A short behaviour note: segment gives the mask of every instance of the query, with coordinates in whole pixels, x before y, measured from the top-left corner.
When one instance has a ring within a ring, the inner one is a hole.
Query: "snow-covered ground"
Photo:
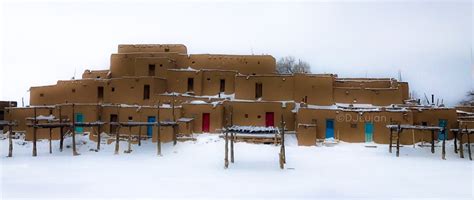
[[[430,148],[407,146],[401,147],[401,155],[397,158],[394,153],[390,154],[387,145],[374,145],[378,148],[369,148],[362,144],[340,143],[332,146],[298,147],[294,135],[287,135],[287,169],[281,170],[278,164],[279,147],[271,145],[261,145],[242,143],[235,143],[235,163],[230,165],[229,169],[224,169],[224,141],[214,134],[197,135],[197,141],[180,142],[175,146],[168,143],[163,145],[163,157],[156,156],[156,145],[148,141],[143,142],[142,146],[133,145],[134,151],[130,154],[122,153],[127,147],[126,141],[121,144],[121,151],[119,155],[113,155],[114,143],[109,145],[103,144],[100,152],[88,151],[97,144],[82,137],[78,141],[87,143],[77,147],[81,155],[73,157],[70,147],[63,152],[58,151],[59,143],[55,141],[53,145],[53,155],[49,154],[47,140],[38,143],[38,157],[31,157],[32,144],[21,145],[21,140],[15,140],[14,158],[7,158],[8,140],[0,140],[1,179],[0,184],[1,199],[25,198],[38,199],[62,199],[67,198],[90,199],[182,198],[203,198],[207,199],[238,198],[371,198],[379,199],[394,198],[414,198],[472,199],[474,190],[473,181],[473,162],[459,157],[453,151],[452,140],[447,144],[447,160],[442,160],[440,154],[440,146],[435,154],[431,154]],[[69,139],[65,144],[71,144]]]

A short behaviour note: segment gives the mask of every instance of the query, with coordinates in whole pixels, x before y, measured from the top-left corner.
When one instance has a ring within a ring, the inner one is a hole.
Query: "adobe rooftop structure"
[[[26,132],[26,140],[49,138],[48,129],[42,129],[33,135],[34,124],[40,119],[52,120],[61,118],[60,123],[66,120],[82,123],[89,122],[109,122],[96,130],[92,124],[74,128],[74,132],[80,133],[85,131],[96,132],[89,135],[93,141],[103,132],[112,136],[119,134],[142,134],[142,138],[152,138],[153,142],[159,138],[163,141],[173,141],[175,136],[181,137],[204,132],[218,133],[228,126],[254,126],[277,127],[282,118],[286,122],[286,130],[296,134],[299,145],[314,145],[319,141],[330,139],[337,141],[388,143],[393,141],[388,125],[397,124],[445,127],[448,131],[446,140],[454,137],[449,130],[459,128],[456,109],[433,105],[423,105],[410,99],[408,83],[391,78],[341,78],[334,74],[276,74],[276,59],[270,55],[187,54],[187,46],[180,44],[147,44],[133,45],[118,45],[118,52],[111,55],[109,69],[99,70],[86,70],[80,79],[59,81],[54,85],[30,87],[30,107],[8,107],[4,115],[7,120],[17,122],[14,131]],[[404,130],[408,134],[401,134],[399,139],[402,144],[411,144],[422,141],[431,141],[431,133],[421,130]],[[138,129],[127,128],[119,129],[115,122],[157,122],[169,122],[170,126],[159,127],[135,124]],[[68,128],[50,130],[53,139],[61,139]],[[436,132],[435,139],[441,139],[446,135]]]

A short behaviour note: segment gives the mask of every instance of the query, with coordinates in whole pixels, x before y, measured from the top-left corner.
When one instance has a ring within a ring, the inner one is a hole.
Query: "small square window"
[[[111,91],[114,92],[115,90],[114,86],[113,88],[112,86]]]
[[[158,65],[161,67],[163,67],[163,64]]]
[[[130,116],[129,115],[128,120],[133,120],[133,118],[134,117]]]
[[[75,93],[77,91],[74,89],[72,89],[72,92]]]
[[[42,93],[41,92],[39,96],[41,97],[44,97],[44,94]]]
[[[248,118],[248,114],[243,115],[246,117],[244,118]]]

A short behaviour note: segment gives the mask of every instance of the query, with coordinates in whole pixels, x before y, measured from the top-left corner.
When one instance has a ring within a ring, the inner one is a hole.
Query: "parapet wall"
[[[125,53],[146,52],[174,52],[178,53],[187,54],[187,48],[185,45],[181,44],[120,44],[118,47],[118,53]]]

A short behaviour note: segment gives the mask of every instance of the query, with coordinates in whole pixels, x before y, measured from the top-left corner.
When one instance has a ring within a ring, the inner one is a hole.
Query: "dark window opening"
[[[426,122],[422,122],[422,126],[427,126],[428,123]]]
[[[149,64],[148,69],[148,76],[155,76],[155,64]]]
[[[44,97],[44,94],[42,93],[41,92],[39,96],[41,97]]]
[[[150,86],[148,85],[144,85],[144,89],[143,98],[144,100],[149,99],[150,99]]]
[[[98,91],[97,95],[98,93],[98,99],[101,100],[103,99],[104,95],[104,87],[100,86],[100,88],[99,86],[97,91]]]
[[[115,90],[114,86],[113,88],[112,86],[111,91],[114,92]]]
[[[188,78],[188,84],[187,91],[190,92],[194,91],[194,79],[192,78]]]
[[[165,52],[169,52],[169,48],[167,48],[166,47]]]
[[[307,101],[308,97],[306,95],[304,98],[304,103],[305,103],[309,102]]]
[[[220,82],[220,92],[225,92],[225,79],[221,79]]]
[[[260,64],[260,61],[258,61],[257,64]]]
[[[261,115],[258,115],[257,118],[260,119],[261,117]]]
[[[4,110],[0,111],[0,120],[4,120],[4,111],[2,111]]]
[[[74,89],[72,89],[72,92],[75,93],[77,91]]]
[[[134,117],[130,116],[129,115],[128,120],[132,121],[130,120],[133,120],[133,118]]]
[[[160,67],[163,67],[163,64],[160,64]]]
[[[246,117],[244,118],[248,118],[248,114],[243,115]]]
[[[210,81],[212,79],[208,78],[207,77],[207,81]]]
[[[194,62],[196,61],[192,61],[192,64],[196,63]]]
[[[95,77],[98,79],[100,79],[100,76]]]
[[[262,91],[263,87],[262,83],[256,83],[255,88],[255,98],[257,99],[262,97]]]

